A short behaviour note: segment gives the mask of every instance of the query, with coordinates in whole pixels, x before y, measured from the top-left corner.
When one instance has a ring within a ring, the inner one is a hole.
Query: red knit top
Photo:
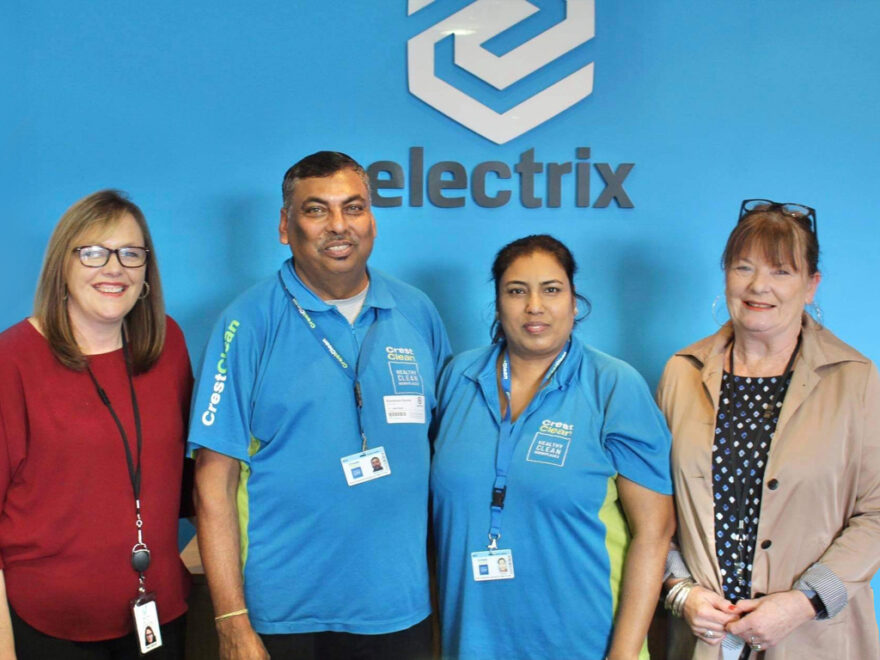
[[[137,595],[138,577],[130,565],[131,547],[137,542],[133,493],[120,434],[87,373],[65,368],[53,357],[46,340],[26,319],[0,334],[0,565],[5,575],[8,601],[19,616],[33,627],[51,636],[78,641],[93,641],[124,636],[133,629],[129,601]],[[143,431],[141,503],[144,539],[153,557],[146,575],[146,589],[156,593],[160,621],[165,622],[184,614],[189,586],[188,575],[179,558],[177,542],[181,479],[192,375],[184,338],[177,324],[169,318],[164,352],[151,370],[134,378]],[[136,432],[122,349],[89,357],[91,369],[108,396],[127,433],[133,457],[136,453]]]

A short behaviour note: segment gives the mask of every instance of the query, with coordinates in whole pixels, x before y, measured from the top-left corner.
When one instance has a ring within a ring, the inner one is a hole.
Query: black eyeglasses
[[[82,264],[87,267],[96,268],[105,266],[108,262],[111,254],[115,254],[121,266],[128,268],[137,268],[145,265],[149,250],[145,247],[131,246],[122,247],[117,249],[111,249],[100,245],[79,246],[72,250],[77,253]]]
[[[804,223],[807,229],[817,237],[817,228],[816,211],[811,207],[796,203],[781,203],[766,199],[747,199],[742,202],[738,222],[740,222],[747,216],[753,213],[767,211],[771,212],[776,211],[793,218],[798,221]]]

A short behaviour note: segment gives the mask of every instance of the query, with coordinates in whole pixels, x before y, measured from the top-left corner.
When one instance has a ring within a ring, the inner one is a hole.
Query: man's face
[[[282,209],[279,230],[281,243],[290,245],[297,272],[305,284],[324,300],[347,298],[359,293],[367,283],[366,262],[371,252],[376,232],[375,221],[370,208],[369,191],[360,176],[353,169],[347,168],[326,177],[312,177],[298,180],[289,209]]]

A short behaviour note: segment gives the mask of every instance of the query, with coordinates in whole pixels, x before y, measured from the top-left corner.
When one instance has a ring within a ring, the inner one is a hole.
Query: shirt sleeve
[[[190,418],[190,409],[194,380],[188,351],[183,333],[178,324],[169,316],[166,323],[166,338],[165,351],[170,351],[176,362],[177,375],[179,383],[180,410],[183,422],[184,434],[188,433]],[[194,472],[194,461],[185,455],[182,476],[182,483],[179,516],[181,518],[191,517],[195,515],[193,500]]]
[[[26,456],[27,438],[28,432],[26,400],[20,375],[14,365],[8,364],[0,372],[0,502],[5,509],[7,491],[14,478],[16,472]],[[5,568],[0,555],[0,571]],[[8,355],[0,359],[8,360]]]
[[[620,362],[613,378],[603,378],[607,389],[602,434],[603,443],[618,473],[638,484],[662,494],[672,494],[670,467],[671,436],[662,415],[657,407],[645,382],[633,368]]]
[[[233,307],[225,311],[212,330],[195,383],[187,451],[191,456],[198,448],[206,448],[245,462],[250,460],[252,441],[251,430],[252,396],[256,380],[261,346],[261,319],[241,313]]]
[[[817,620],[832,618],[846,607],[848,597],[845,585],[828,567],[820,563],[813,563],[794,584],[792,588],[803,591],[812,591],[816,593],[822,602],[823,610],[816,615]]]
[[[861,427],[861,455],[852,457],[860,466],[855,490],[856,496],[852,514],[843,529],[820,558],[818,562],[843,583],[850,599],[856,590],[867,587],[880,566],[880,553],[876,552],[880,544],[880,380],[876,367],[872,364],[869,369],[861,403],[861,419],[855,420]],[[843,607],[837,605],[838,601],[826,602],[824,593],[811,583],[811,587],[820,595],[830,617],[835,609],[839,611]]]
[[[431,303],[432,348],[435,372],[439,380],[440,375],[452,356],[452,351],[445,326],[435,306]]]

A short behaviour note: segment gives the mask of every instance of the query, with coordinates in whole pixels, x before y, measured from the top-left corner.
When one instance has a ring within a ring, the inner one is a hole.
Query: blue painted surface
[[[438,73],[496,110],[506,109],[590,60],[596,62],[593,95],[508,144],[494,145],[409,94],[406,83],[406,40],[469,3],[464,0],[441,0],[408,18],[405,2],[352,0],[342,3],[265,2],[243,5],[161,0],[147,3],[33,1],[6,4],[0,17],[0,217],[5,256],[0,262],[0,325],[6,327],[28,314],[46,240],[58,217],[73,201],[101,187],[127,189],[151,222],[166,285],[168,308],[185,330],[194,362],[200,356],[210,325],[229,299],[276,269],[288,252],[276,239],[281,176],[298,157],[322,148],[341,148],[365,163],[389,158],[406,166],[410,146],[424,146],[426,165],[453,159],[470,168],[487,159],[513,164],[530,147],[540,161],[572,161],[577,146],[591,147],[593,162],[636,163],[625,185],[636,208],[574,208],[572,183],[566,183],[561,208],[524,209],[516,200],[498,209],[479,208],[469,197],[463,209],[409,208],[376,209],[379,232],[372,263],[428,291],[445,317],[456,352],[485,343],[491,318],[490,260],[502,243],[528,233],[551,232],[572,246],[582,266],[577,285],[593,302],[593,313],[580,330],[586,341],[635,365],[654,386],[668,354],[715,329],[709,307],[723,285],[718,259],[742,197],[761,197],[803,202],[818,209],[824,278],[818,293],[827,326],[873,359],[880,357],[876,280],[878,205],[876,199],[880,52],[871,29],[880,19],[880,4],[802,0],[719,2],[635,0],[627,3],[598,0],[595,38],[501,93],[453,66],[450,40],[437,45]],[[549,27],[563,16],[562,0],[533,0],[542,11],[488,43],[500,54]],[[593,172],[593,196],[603,187]]]

